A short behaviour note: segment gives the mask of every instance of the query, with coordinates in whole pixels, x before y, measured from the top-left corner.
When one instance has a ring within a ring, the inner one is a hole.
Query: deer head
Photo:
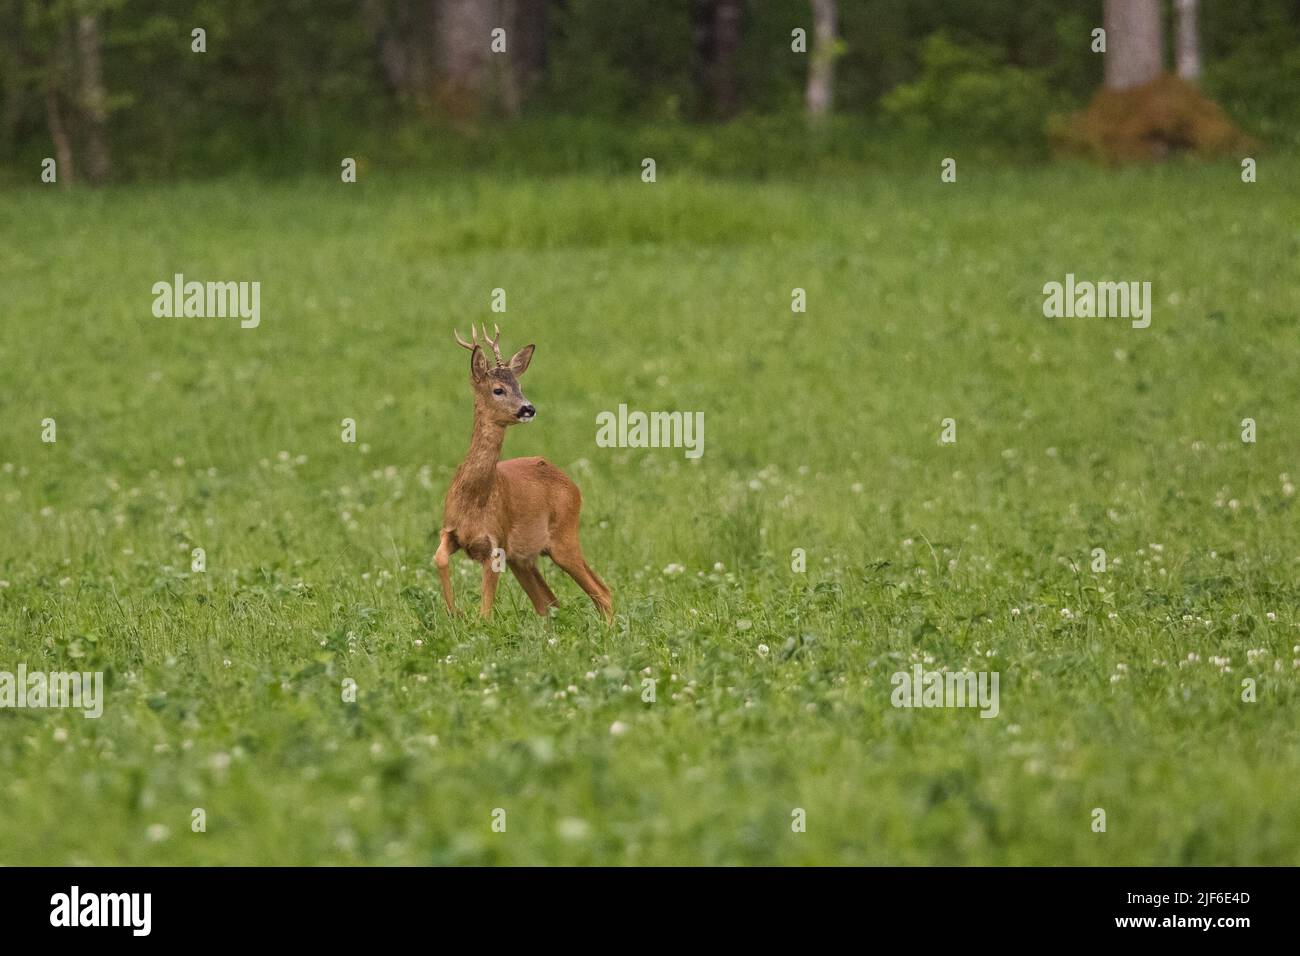
[[[454,332],[457,342],[472,353],[470,363],[471,385],[475,393],[475,418],[481,417],[503,427],[532,420],[536,413],[535,407],[527,401],[520,388],[518,379],[529,366],[535,347],[532,343],[519,350],[507,363],[503,363],[499,346],[500,332],[498,326],[494,326],[496,339],[489,338],[484,325],[482,330],[484,340],[494,353],[496,366],[490,365],[483,346],[479,345],[478,334],[471,324],[472,342],[467,342]]]

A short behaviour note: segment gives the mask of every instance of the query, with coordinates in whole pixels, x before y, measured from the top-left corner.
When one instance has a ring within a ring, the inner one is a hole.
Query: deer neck
[[[453,486],[461,499],[476,506],[486,506],[496,479],[496,466],[500,459],[505,433],[505,427],[490,420],[476,408],[472,437],[468,453],[453,478]]]

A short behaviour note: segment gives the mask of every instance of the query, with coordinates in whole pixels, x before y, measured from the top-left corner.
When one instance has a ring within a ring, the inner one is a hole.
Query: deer
[[[500,328],[494,325],[495,338],[489,337],[483,325],[483,338],[496,357],[492,366],[472,324],[470,343],[453,330],[458,345],[470,351],[470,382],[474,397],[473,429],[469,450],[453,476],[445,498],[439,543],[435,560],[448,613],[456,614],[450,575],[451,556],[462,549],[483,568],[480,616],[490,618],[504,559],[539,615],[546,616],[559,603],[540,572],[537,559],[544,554],[577,582],[609,624],[613,619],[611,591],[586,561],[579,540],[579,521],[582,499],[578,486],[561,470],[540,456],[500,460],[507,427],[534,421],[537,409],[524,397],[518,381],[530,365],[536,346],[529,343],[504,363],[499,346]]]

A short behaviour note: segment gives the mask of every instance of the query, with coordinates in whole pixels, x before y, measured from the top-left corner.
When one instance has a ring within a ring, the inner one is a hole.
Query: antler
[[[494,325],[496,339],[491,338],[487,335],[485,324],[482,328],[482,333],[485,341],[492,349],[495,355],[497,366],[501,368],[504,364],[499,347],[500,334],[499,325]],[[453,333],[460,346],[472,351],[479,346],[478,339],[478,333],[472,323],[471,330],[472,342],[467,342],[460,337],[459,332],[453,329]]]
[[[485,341],[491,346],[495,355],[497,367],[501,367],[504,365],[499,347],[500,333],[499,326],[494,324],[496,339],[488,338],[485,325],[482,330]]]
[[[471,351],[478,347],[477,334],[473,324],[471,324],[471,330],[472,342],[467,342],[460,337],[458,330],[453,329],[453,333],[459,345]]]

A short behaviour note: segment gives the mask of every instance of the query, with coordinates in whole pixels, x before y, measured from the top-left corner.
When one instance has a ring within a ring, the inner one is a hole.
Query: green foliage
[[[303,174],[365,151],[379,164],[451,167],[448,157],[492,157],[492,166],[605,170],[625,162],[629,140],[686,143],[690,157],[675,160],[706,172],[806,175],[810,153],[842,170],[876,148],[881,118],[937,145],[987,148],[1018,157],[1042,155],[1045,117],[1081,106],[1101,83],[1101,58],[1089,50],[1091,29],[1101,22],[1101,0],[1062,5],[1056,0],[861,0],[841,3],[835,96],[840,132],[805,146],[760,140],[768,131],[797,129],[810,55],[790,50],[791,30],[812,27],[807,3],[745,2],[734,66],[740,124],[700,125],[711,115],[699,36],[709,4],[688,0],[635,4],[587,0],[549,3],[539,39],[539,76],[524,85],[520,116],[511,124],[500,107],[457,113],[440,104],[435,76],[413,91],[396,89],[383,66],[380,36],[408,43],[407,55],[432,67],[439,5],[388,0],[229,0],[0,0],[0,20],[9,26],[0,42],[0,168],[12,178],[28,182],[52,146],[45,88],[59,88],[76,154],[76,58],[69,46],[74,15],[89,10],[101,16],[112,177],[120,181],[225,176],[241,170],[262,175]],[[1206,91],[1221,98],[1234,120],[1269,142],[1294,142],[1300,11],[1290,0],[1201,0]],[[208,30],[208,53],[191,53],[190,32],[196,25]],[[593,158],[594,166],[561,166],[557,156]],[[388,30],[377,30],[368,12],[385,12]],[[850,128],[862,138],[850,151],[843,148]]]
[[[922,72],[915,82],[900,85],[884,96],[881,105],[887,115],[909,127],[934,135],[941,142],[944,135],[977,136],[999,142],[1021,144],[1030,150],[1045,145],[1046,121],[1055,101],[1042,71],[1031,71],[1001,62],[994,50],[983,46],[959,45],[941,32],[926,39],[921,52]]]
[[[1300,144],[1300,62],[1300,50],[1294,42],[1282,48],[1271,42],[1250,45],[1208,65],[1203,78],[1204,90],[1232,115],[1247,118],[1250,130],[1266,142],[1276,144]]]
[[[552,38],[548,54],[549,66],[541,108],[564,115],[635,118],[657,121],[677,120],[696,111],[695,90],[691,77],[692,41],[689,0],[662,0],[651,9],[633,4],[610,3],[605,0],[572,0],[551,10]]]

